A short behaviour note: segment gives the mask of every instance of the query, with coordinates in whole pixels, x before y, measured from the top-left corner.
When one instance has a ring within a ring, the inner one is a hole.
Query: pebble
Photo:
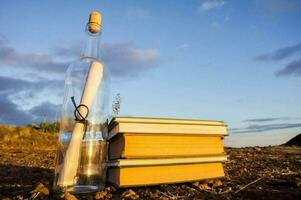
[[[69,193],[66,193],[64,196],[64,200],[77,200],[77,198],[73,195]]]
[[[96,193],[94,198],[97,200],[102,199],[104,199],[108,193],[107,191],[100,191],[102,192],[98,192]]]
[[[45,197],[49,195],[49,189],[42,184],[43,183],[38,183],[34,190],[33,190],[29,193],[31,193],[31,198],[34,199],[38,197]]]
[[[139,199],[139,195],[138,195],[131,189],[130,189],[126,190],[126,191],[122,193],[121,198],[123,199],[127,199],[134,200]]]
[[[262,149],[261,148],[256,146],[257,147],[253,147],[253,150],[257,151],[261,151]]]

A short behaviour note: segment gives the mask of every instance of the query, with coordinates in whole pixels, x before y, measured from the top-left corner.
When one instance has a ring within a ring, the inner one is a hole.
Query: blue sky
[[[228,1],[219,0],[209,1],[196,0],[158,1],[119,1],[115,0],[97,1],[1,1],[0,14],[0,95],[0,123],[11,124],[21,124],[41,121],[47,112],[47,120],[54,120],[58,115],[62,98],[64,73],[69,63],[79,57],[84,37],[84,29],[90,11],[99,10],[103,16],[102,49],[101,54],[106,66],[112,70],[112,96],[120,92],[122,100],[120,115],[160,117],[209,119],[224,120],[229,126],[229,135],[225,144],[232,146],[281,144],[301,131],[301,81],[301,23],[301,2],[297,0],[285,1],[280,0]]]

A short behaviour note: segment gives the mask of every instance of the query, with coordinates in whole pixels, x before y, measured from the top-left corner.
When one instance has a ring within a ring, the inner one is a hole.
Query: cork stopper
[[[91,12],[90,14],[88,26],[89,31],[92,33],[96,33],[100,32],[101,28],[101,14],[99,12],[95,11]]]

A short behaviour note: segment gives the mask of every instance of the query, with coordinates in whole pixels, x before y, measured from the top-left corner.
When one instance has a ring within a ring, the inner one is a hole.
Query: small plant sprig
[[[118,116],[119,112],[120,114],[121,102],[121,97],[120,93],[117,93],[114,99],[112,106],[112,110],[113,116]]]

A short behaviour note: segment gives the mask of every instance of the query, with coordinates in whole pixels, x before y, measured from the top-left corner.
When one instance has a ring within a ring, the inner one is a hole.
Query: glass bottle
[[[99,57],[100,50],[101,20],[101,15],[97,12],[92,12],[86,28],[86,37],[87,35],[86,45],[80,59],[69,66],[66,73],[65,84],[64,99],[62,109],[60,134],[59,135],[59,145],[57,155],[55,172],[54,189],[59,192],[88,193],[102,190],[105,184],[106,176],[106,169],[105,165],[107,150],[107,146],[106,139],[108,130],[109,100],[109,71],[104,66]]]

